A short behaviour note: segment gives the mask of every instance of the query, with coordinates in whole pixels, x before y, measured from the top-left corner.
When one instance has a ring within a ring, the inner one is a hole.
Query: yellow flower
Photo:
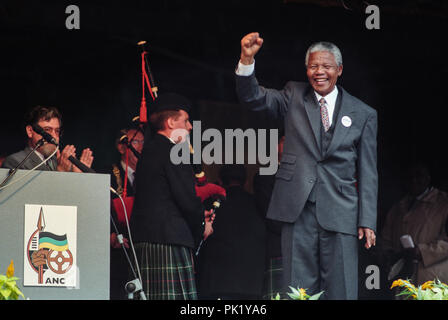
[[[422,286],[421,289],[425,290],[426,289],[432,289],[434,282],[435,281],[429,281],[425,282]]]
[[[7,269],[6,275],[9,279],[10,278],[14,276],[14,267],[13,260],[11,260],[11,262]]]
[[[393,282],[391,287],[389,288],[391,289],[398,286],[400,287],[404,285],[404,284],[403,280],[399,279],[397,280],[396,280]]]
[[[414,285],[409,282],[410,281],[404,280],[403,283],[405,287],[406,285],[406,289],[407,288],[412,292],[418,291],[417,290]]]

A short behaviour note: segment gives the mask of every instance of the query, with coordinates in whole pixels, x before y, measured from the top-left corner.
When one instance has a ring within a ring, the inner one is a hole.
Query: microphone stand
[[[15,174],[20,167],[25,163],[34,151],[44,144],[44,139],[42,138],[37,142],[35,146],[26,156],[15,168],[11,169],[10,170],[8,175],[3,181],[0,185],[0,188],[4,186]]]
[[[122,249],[126,258],[128,264],[131,270],[134,280],[129,281],[125,285],[125,289],[127,293],[128,291],[128,296],[129,300],[133,300],[134,293],[140,293],[140,298],[141,296],[142,300],[146,300],[146,297],[143,291],[143,289],[138,276],[137,275],[131,261],[123,241],[123,236],[119,231],[113,218],[110,214],[111,221],[114,229],[117,235],[118,242],[119,242]],[[111,191],[115,193],[115,192],[111,190]]]
[[[139,293],[142,300],[147,300],[142,288],[142,285],[140,280],[136,273],[129,256],[123,242],[123,235],[119,232],[111,213],[110,218],[115,231],[117,235],[118,240],[123,250],[129,266],[133,274],[134,280],[130,281],[125,285],[125,289],[128,293],[128,298],[133,299],[134,293]],[[97,173],[93,169],[89,168],[80,161],[72,156],[71,155],[68,159],[76,166],[85,173]],[[126,209],[123,201],[121,197],[117,192],[117,191],[110,187],[110,191],[115,194],[121,199],[124,209],[126,217],[127,217]]]

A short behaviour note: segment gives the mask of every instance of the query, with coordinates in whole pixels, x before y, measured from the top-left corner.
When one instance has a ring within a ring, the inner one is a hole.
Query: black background
[[[379,117],[378,148],[378,168],[380,176],[379,212],[380,222],[384,213],[401,194],[400,170],[415,159],[426,159],[432,167],[435,184],[446,191],[448,184],[448,167],[445,153],[447,112],[446,91],[448,70],[446,40],[448,10],[445,1],[369,1],[380,8],[380,30],[367,30],[366,25],[365,1],[253,1],[189,1],[171,0],[149,1],[43,1],[3,0],[0,4],[0,86],[1,121],[0,155],[6,155],[22,149],[25,143],[25,134],[22,122],[26,110],[38,104],[57,106],[63,114],[64,133],[61,143],[76,145],[78,153],[89,146],[95,154],[94,168],[100,168],[114,161],[116,156],[114,141],[117,130],[130,124],[133,117],[138,115],[142,93],[140,49],[135,43],[146,39],[151,68],[160,93],[174,91],[188,96],[194,103],[192,120],[202,120],[203,126],[227,128],[256,126],[265,127],[264,119],[245,115],[238,107],[235,93],[234,72],[240,53],[240,39],[249,32],[258,31],[264,39],[263,47],[256,58],[258,80],[266,87],[280,88],[289,80],[306,81],[304,57],[307,48],[313,42],[321,40],[335,42],[343,52],[344,70],[339,82],[345,89],[377,110]],[[80,30],[67,30],[65,8],[72,3],[80,8]]]
[[[374,1],[380,10],[380,30],[368,30],[365,25],[365,3],[361,1],[172,1],[39,1],[7,0],[0,3],[0,23],[1,135],[0,154],[9,154],[24,148],[25,136],[22,121],[26,110],[38,104],[57,106],[63,114],[64,133],[61,143],[76,145],[79,154],[84,147],[90,147],[95,154],[94,168],[101,168],[115,160],[114,140],[117,130],[130,124],[133,117],[138,115],[142,93],[140,48],[135,43],[146,39],[149,62],[160,93],[174,91],[188,96],[194,103],[192,120],[201,120],[203,127],[229,128],[267,125],[257,116],[247,116],[237,105],[233,72],[239,58],[241,37],[256,30],[264,39],[263,48],[257,56],[257,78],[266,87],[281,88],[289,80],[306,81],[304,57],[307,48],[313,41],[324,40],[334,42],[341,48],[344,62],[344,71],[339,83],[348,91],[376,109],[379,116],[378,149],[378,167],[380,175],[380,196],[386,197],[379,205],[387,208],[400,191],[399,170],[412,160],[421,158],[429,161],[436,184],[445,189],[447,184],[447,169],[445,151],[447,104],[445,100],[448,69],[445,47],[448,11],[443,1]],[[76,4],[80,10],[80,30],[68,30],[65,25],[67,17],[66,6]],[[152,98],[146,93],[148,103]]]

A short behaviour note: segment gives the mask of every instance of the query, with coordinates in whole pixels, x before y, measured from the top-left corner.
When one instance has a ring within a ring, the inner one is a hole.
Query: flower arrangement
[[[297,289],[290,286],[291,292],[286,294],[292,299],[295,300],[318,300],[323,293],[323,291],[320,292],[311,296],[307,294],[305,289],[301,288],[297,288]],[[275,300],[281,300],[280,295],[278,292],[277,295],[272,299]]]
[[[448,300],[448,285],[442,282],[437,279],[433,281],[428,281],[421,285],[416,288],[410,281],[406,280],[398,279],[392,283],[391,289],[395,287],[400,287],[404,289],[396,296],[403,296],[408,299],[415,300]]]
[[[0,300],[18,300],[20,296],[24,299],[24,296],[17,286],[16,281],[18,278],[14,276],[14,265],[12,260],[11,262],[7,269],[6,275],[1,275],[0,273]]]

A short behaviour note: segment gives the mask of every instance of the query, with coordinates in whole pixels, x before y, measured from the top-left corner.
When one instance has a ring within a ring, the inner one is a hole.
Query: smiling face
[[[331,92],[334,88],[336,84],[338,77],[341,76],[343,67],[340,65],[338,66],[333,54],[327,51],[318,51],[310,53],[308,60],[307,71],[307,75],[309,82],[315,91],[322,96],[325,96]]]

